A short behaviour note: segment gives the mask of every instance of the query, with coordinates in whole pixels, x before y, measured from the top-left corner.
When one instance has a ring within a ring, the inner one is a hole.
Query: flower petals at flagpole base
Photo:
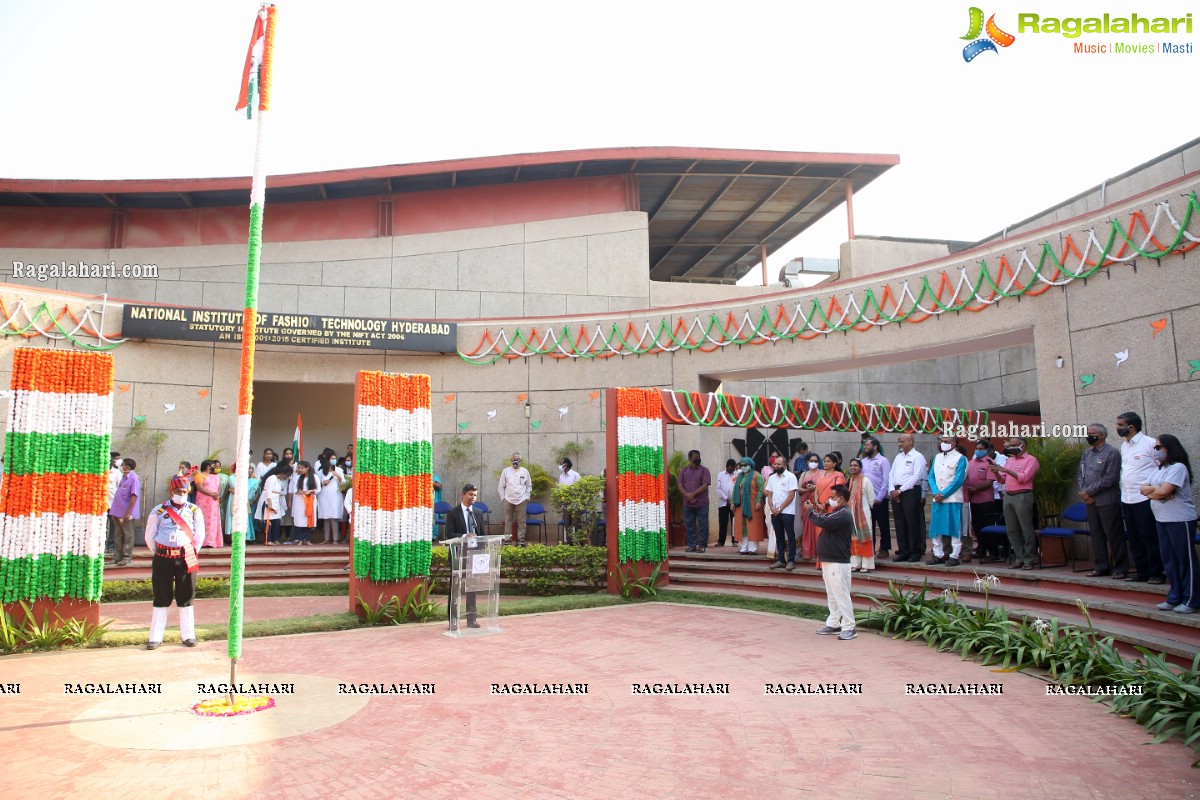
[[[193,705],[192,710],[197,716],[210,717],[227,717],[247,715],[273,708],[276,704],[273,698],[263,695],[244,695],[235,697],[232,706],[226,696],[217,697],[205,700]]]
[[[114,358],[109,354],[21,347],[14,353],[3,482],[0,486],[0,599],[5,603],[49,598],[60,602],[65,596],[89,602],[99,601],[102,592],[104,547],[107,531],[107,486],[111,440]]]
[[[666,499],[664,482],[663,402],[658,389],[617,388],[617,454],[619,563],[632,561],[663,562],[667,556],[666,529]]]
[[[388,583],[430,574],[433,522],[431,381],[429,375],[398,375],[363,371],[359,377],[353,501],[354,550],[353,565],[355,577]]]

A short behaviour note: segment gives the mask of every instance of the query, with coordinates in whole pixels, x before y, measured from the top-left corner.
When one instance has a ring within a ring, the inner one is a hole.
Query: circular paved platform
[[[1145,747],[1150,738],[1141,727],[1079,697],[1046,697],[1044,682],[1026,675],[997,672],[924,647],[863,632],[854,642],[812,635],[818,623],[750,612],[658,604],[507,618],[500,636],[463,640],[444,638],[441,625],[409,626],[246,641],[245,675],[312,672],[321,663],[319,681],[296,678],[301,711],[307,698],[315,713],[335,701],[338,683],[436,683],[436,694],[376,696],[341,722],[314,730],[305,723],[271,742],[166,752],[124,749],[118,740],[99,745],[71,736],[71,721],[101,704],[119,712],[113,698],[63,695],[64,682],[218,682],[229,672],[222,643],[204,643],[194,650],[168,645],[154,652],[130,649],[30,655],[2,659],[4,682],[21,682],[21,695],[0,695],[0,747],[8,758],[0,777],[0,796],[22,798],[167,796],[339,797],[516,798],[720,798],[767,796],[774,798],[1183,798],[1200,796],[1200,772],[1189,767],[1194,754],[1177,743]],[[1000,695],[935,697],[905,694],[906,683],[1001,684]],[[764,695],[764,684],[862,684],[861,695]],[[633,695],[631,684],[729,684],[728,695]],[[494,694],[492,684],[584,684],[588,694]],[[350,711],[360,696],[341,696]]]

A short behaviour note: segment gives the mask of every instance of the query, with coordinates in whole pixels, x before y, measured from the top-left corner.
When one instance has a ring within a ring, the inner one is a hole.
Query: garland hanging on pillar
[[[381,582],[391,582],[430,574],[433,521],[431,383],[429,375],[395,375],[365,371],[360,373],[357,388],[357,423],[353,490],[354,570],[356,577]]]
[[[622,564],[631,561],[660,562],[666,560],[666,507],[662,399],[658,389],[617,388],[617,455],[619,560]]]
[[[101,596],[107,508],[107,490],[112,421],[113,358],[110,354],[23,348],[14,353],[3,484],[0,488],[0,594],[4,603],[50,598],[59,602],[64,596],[95,603]]]

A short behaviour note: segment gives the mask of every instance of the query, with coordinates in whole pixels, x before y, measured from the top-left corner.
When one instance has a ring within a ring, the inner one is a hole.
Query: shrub
[[[572,547],[532,545],[524,547],[502,546],[500,576],[507,584],[505,593],[520,594],[551,595],[580,590],[593,591],[600,590],[606,585],[607,549],[602,547]],[[437,591],[448,591],[448,548],[434,548],[431,562],[431,576]]]

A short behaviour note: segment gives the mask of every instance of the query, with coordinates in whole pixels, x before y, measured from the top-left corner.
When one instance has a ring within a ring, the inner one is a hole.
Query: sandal
[[[1094,570],[1090,571],[1091,572],[1086,573],[1086,577],[1104,577],[1109,576],[1110,573],[1106,572],[1102,572]]]

